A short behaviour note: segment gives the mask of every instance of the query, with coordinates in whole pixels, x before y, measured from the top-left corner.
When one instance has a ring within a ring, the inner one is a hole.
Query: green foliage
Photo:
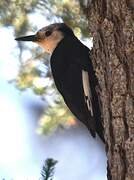
[[[71,115],[69,110],[66,106],[61,97],[62,96],[58,96],[59,102],[56,102],[53,106],[49,106],[47,110],[45,110],[43,115],[42,116],[39,121],[39,126],[37,130],[38,133],[41,134],[50,134],[54,132],[58,129],[61,130],[74,125],[76,124],[75,118]]]
[[[42,180],[52,180],[53,178],[55,166],[56,165],[58,161],[55,160],[51,158],[49,158],[45,160],[45,165],[43,165],[41,173],[42,177]]]
[[[16,34],[22,34],[26,32],[29,28],[30,26],[28,20],[28,14],[32,12],[36,7],[38,0],[28,0],[30,1],[24,0],[5,0],[1,1],[0,2],[0,25],[9,26],[14,26]]]
[[[39,94],[41,95],[45,93],[45,89],[43,83],[44,82],[45,84],[45,80],[46,78],[42,76],[42,72],[39,68],[38,66],[40,62],[41,61],[37,61],[29,60],[27,61],[23,63],[22,62],[19,70],[18,75],[18,76],[15,81],[15,84],[17,88],[21,90],[24,90],[28,88],[34,89],[33,90],[35,94]]]

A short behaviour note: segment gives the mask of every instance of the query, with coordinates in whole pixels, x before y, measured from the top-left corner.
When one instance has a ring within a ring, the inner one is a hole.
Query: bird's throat
[[[36,43],[41,47],[46,51],[44,52],[46,52],[50,54],[52,54],[54,50],[57,46],[59,42],[63,39],[63,36],[59,33],[57,34],[54,36],[54,35],[49,38],[44,39],[41,41]]]

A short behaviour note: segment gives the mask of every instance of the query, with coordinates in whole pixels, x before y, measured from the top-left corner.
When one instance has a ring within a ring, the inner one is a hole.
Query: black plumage
[[[66,104],[74,115],[76,116],[76,118],[83,122],[90,131],[92,136],[95,137],[95,133],[97,132],[99,136],[103,139],[103,129],[101,119],[101,114],[96,89],[95,89],[98,83],[97,79],[94,72],[92,62],[90,58],[90,54],[89,49],[80,42],[75,36],[69,35],[64,37],[64,39],[60,41],[60,42],[53,52],[50,60],[53,77],[57,88],[63,97]],[[89,76],[89,81],[91,92],[90,103],[92,103],[93,117],[92,114],[88,108],[85,98],[82,80],[82,70],[87,71]]]

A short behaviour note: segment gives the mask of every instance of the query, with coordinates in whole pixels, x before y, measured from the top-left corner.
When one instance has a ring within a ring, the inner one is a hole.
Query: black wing
[[[95,136],[95,131],[99,132],[101,128],[100,119],[100,113],[98,103],[97,94],[95,90],[96,81],[96,77],[93,68],[91,60],[89,58],[89,53],[88,49],[79,42],[80,41],[74,40],[74,42],[68,41],[65,38],[59,45],[54,52],[51,58],[51,64],[52,72],[56,86],[59,91],[62,95],[66,104],[74,115],[87,126],[91,133],[94,138]],[[98,123],[95,121],[99,119]],[[97,129],[99,126],[99,130]],[[89,93],[88,91],[89,88]]]
[[[76,63],[64,63],[63,65],[59,66],[59,61],[57,66],[56,59],[55,62],[53,59],[53,62],[52,71],[55,83],[57,88],[63,97],[66,104],[70,110],[76,117],[78,119],[86,125],[90,131],[93,137],[95,137],[95,121],[94,121],[90,111],[89,112],[88,106],[84,92],[83,84],[82,80],[82,70],[80,66]],[[60,59],[59,60],[61,63]]]

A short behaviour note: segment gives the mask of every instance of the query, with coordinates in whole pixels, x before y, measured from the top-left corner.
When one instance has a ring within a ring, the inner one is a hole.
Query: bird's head
[[[59,42],[66,36],[74,36],[74,34],[71,28],[64,23],[54,23],[56,24],[52,24],[41,29],[34,35],[25,36],[16,38],[15,40],[20,41],[31,41],[36,43],[44,49],[45,49],[46,52],[50,53],[54,52],[53,51],[56,47]]]

